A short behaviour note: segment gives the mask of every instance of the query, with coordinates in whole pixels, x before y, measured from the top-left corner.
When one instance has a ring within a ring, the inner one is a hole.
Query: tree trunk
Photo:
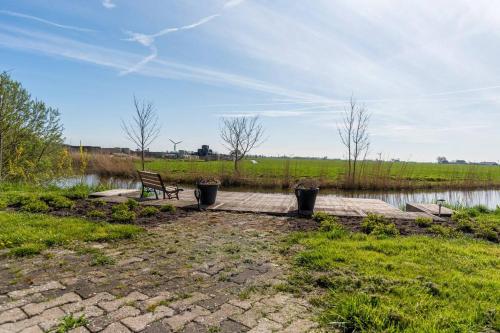
[[[145,171],[145,167],[144,156],[144,149],[141,149],[141,157],[142,171]]]
[[[237,174],[239,170],[238,169],[238,156],[239,155],[235,154],[234,165],[234,169]]]

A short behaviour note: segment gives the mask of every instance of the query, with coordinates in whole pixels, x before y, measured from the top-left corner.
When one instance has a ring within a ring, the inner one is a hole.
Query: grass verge
[[[350,332],[474,332],[500,329],[500,278],[498,274],[500,262],[500,248],[497,244],[465,238],[452,239],[437,237],[418,236],[402,237],[385,237],[335,231],[296,233],[288,238],[287,248],[296,250],[294,260],[295,272],[281,288],[298,293],[305,291],[317,296],[312,298],[312,303],[321,308],[320,322],[327,327],[333,327]]]
[[[19,256],[26,256],[40,253],[43,250],[55,246],[64,246],[76,241],[93,242],[100,242],[131,238],[143,230],[139,227],[130,225],[118,225],[114,224],[93,222],[78,218],[56,217],[50,215],[10,212],[0,212],[0,249],[9,248],[12,255]]]

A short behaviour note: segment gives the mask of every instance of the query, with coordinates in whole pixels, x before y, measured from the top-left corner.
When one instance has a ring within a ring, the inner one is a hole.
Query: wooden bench
[[[142,185],[141,198],[143,198],[146,188],[154,190],[155,195],[157,200],[158,198],[159,200],[157,190],[163,192],[163,199],[166,199],[167,195],[169,200],[175,197],[179,200],[179,192],[184,190],[176,185],[165,186],[160,174],[151,172],[143,171],[138,171],[139,177],[141,181]]]

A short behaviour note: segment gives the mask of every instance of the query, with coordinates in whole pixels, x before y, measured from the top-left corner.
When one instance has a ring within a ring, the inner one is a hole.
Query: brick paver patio
[[[281,237],[297,227],[297,221],[290,218],[251,214],[238,214],[223,212],[194,212],[171,223],[148,227],[146,232],[135,239],[113,243],[79,244],[70,250],[64,249],[53,250],[31,258],[13,259],[3,252],[0,256],[0,332],[47,332],[56,327],[65,316],[84,317],[86,324],[70,332],[290,332],[319,331],[314,320],[314,311],[307,301],[278,291],[274,286],[285,282],[288,267],[286,258],[282,258],[277,250]],[[96,263],[95,256],[108,259]]]

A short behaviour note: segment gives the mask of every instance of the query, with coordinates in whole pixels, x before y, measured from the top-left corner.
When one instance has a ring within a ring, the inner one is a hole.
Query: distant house
[[[497,166],[500,165],[496,162],[489,162],[483,161],[485,162],[481,162],[478,164],[483,165],[493,166]]]
[[[452,163],[456,164],[466,164],[468,163],[464,160],[457,160]]]

